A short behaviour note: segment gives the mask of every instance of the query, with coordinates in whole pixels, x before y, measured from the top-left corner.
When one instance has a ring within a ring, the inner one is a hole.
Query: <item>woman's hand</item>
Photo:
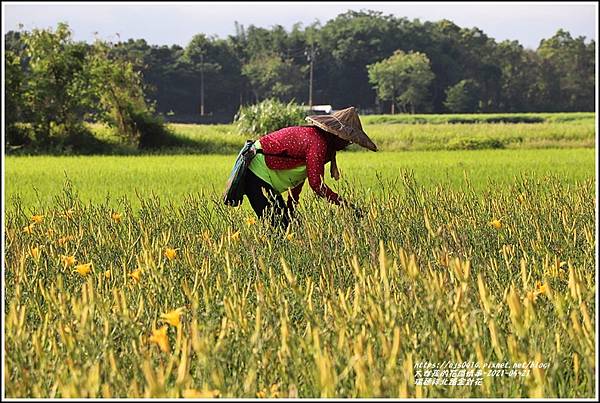
[[[353,210],[356,218],[361,219],[364,217],[364,213],[363,213],[362,209],[361,209],[352,203],[344,199],[340,201],[340,205],[343,207],[349,208]]]
[[[354,211],[355,217],[359,219],[362,219],[364,216],[363,210],[358,207],[354,206],[352,206],[352,207]]]
[[[338,166],[333,166],[331,169],[331,175],[334,180],[338,181],[340,177],[340,173],[338,168],[336,167]]]

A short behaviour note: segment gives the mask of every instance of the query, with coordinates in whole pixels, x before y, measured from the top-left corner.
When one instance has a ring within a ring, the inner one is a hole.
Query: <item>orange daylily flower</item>
[[[90,273],[91,269],[92,263],[88,263],[84,264],[76,265],[74,271],[78,272],[80,275],[85,277],[86,275]]]
[[[159,329],[154,329],[152,334],[148,340],[151,342],[156,343],[163,352],[169,352],[170,350],[169,342],[167,334],[168,325],[164,325]]]

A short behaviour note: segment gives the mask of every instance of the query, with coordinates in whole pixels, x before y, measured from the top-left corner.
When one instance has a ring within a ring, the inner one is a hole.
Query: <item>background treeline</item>
[[[450,21],[424,22],[386,15],[373,11],[348,11],[322,25],[317,22],[305,28],[298,24],[288,31],[278,24],[269,29],[252,26],[246,28],[236,23],[236,33],[225,39],[198,34],[184,47],[150,45],[143,39],[114,43],[108,51],[111,58],[126,61],[142,76],[147,101],[168,120],[184,122],[230,122],[240,106],[271,98],[308,104],[310,60],[313,62],[313,104],[331,104],[335,108],[355,105],[364,113],[388,113],[393,110],[416,113],[475,112],[487,113],[518,112],[593,111],[595,103],[595,44],[593,40],[586,43],[584,37],[573,38],[567,31],[560,30],[552,37],[541,41],[536,50],[526,49],[516,41],[497,42],[477,28],[461,28]],[[369,67],[398,54],[421,55],[428,76],[411,90],[416,100],[403,109],[399,96],[385,97]],[[26,46],[22,40],[23,32],[10,31],[6,36],[6,50],[18,55]],[[7,76],[7,95],[18,92],[13,81]],[[76,43],[80,53],[88,52],[94,45]],[[22,58],[19,64],[22,73],[28,71],[28,59]],[[206,117],[200,117],[202,102]],[[200,98],[202,84],[204,88],[203,103]],[[19,101],[8,101],[7,108]],[[23,119],[13,112],[14,119]]]
[[[72,33],[66,24],[60,23],[55,30],[47,29],[35,29],[30,32],[11,33],[5,56],[5,141],[9,151],[24,147],[31,151],[52,151],[62,153],[74,150],[92,153],[109,151],[113,145],[99,138],[91,129],[91,124],[98,123],[109,130],[109,137],[121,144],[136,148],[155,148],[169,145],[173,138],[160,116],[156,115],[153,102],[145,97],[142,72],[137,70],[132,62],[115,54],[110,43],[99,40],[90,45],[72,40]]]

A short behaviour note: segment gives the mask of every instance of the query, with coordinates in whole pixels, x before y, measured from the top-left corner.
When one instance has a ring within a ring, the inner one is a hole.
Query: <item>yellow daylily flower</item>
[[[182,396],[185,398],[213,398],[220,397],[220,391],[216,389],[212,390],[206,389],[201,390],[191,389],[186,389],[182,392]]]
[[[256,219],[253,217],[248,217],[246,220],[246,224],[250,226],[251,225],[255,224],[256,223]]]
[[[279,395],[279,384],[272,384],[267,395],[267,390],[268,389],[264,388],[256,393],[256,397],[259,398],[267,398],[265,397],[273,398],[277,398]]]
[[[74,256],[72,255],[69,256],[63,255],[62,258],[61,257],[64,266],[67,267],[73,266],[76,260]]]
[[[38,224],[42,222],[44,217],[43,215],[32,215],[31,219],[34,223],[38,223]]]
[[[30,248],[30,254],[35,260],[39,259],[40,255],[40,250],[38,246]]]
[[[88,263],[84,264],[76,265],[74,271],[78,272],[80,275],[85,277],[86,275],[90,273],[91,269],[92,263]]]
[[[276,383],[270,386],[270,397],[275,398],[279,396],[279,385],[280,384]]]
[[[536,294],[544,294],[548,291],[548,287],[547,284],[543,284],[539,281],[537,281],[536,284]]]
[[[181,316],[184,310],[183,308],[178,308],[176,309],[171,311],[167,313],[161,314],[160,318],[161,318],[162,321],[167,323],[172,326],[179,327],[181,322],[180,321]]]
[[[116,212],[112,212],[111,215],[111,219],[116,223],[120,223],[121,221],[122,215],[120,213]]]
[[[154,329],[152,334],[148,340],[153,343],[156,343],[163,352],[170,352],[169,340],[167,334],[168,325],[164,325],[159,329]]]
[[[169,247],[168,246],[165,250],[164,254],[170,262],[176,258],[177,254],[177,250]]]
[[[491,225],[496,229],[500,229],[502,226],[503,225],[501,221],[497,219],[495,219],[491,221],[490,224]]]
[[[64,218],[68,219],[72,219],[74,214],[74,209],[70,208],[71,209],[66,210],[64,214],[63,215]]]
[[[137,282],[139,282],[143,271],[143,269],[139,268],[138,268],[128,275],[130,276],[129,277],[133,279]]]
[[[23,228],[23,232],[30,234],[32,234],[35,223],[35,222],[28,225]]]
[[[60,246],[64,246],[67,242],[72,240],[74,239],[73,236],[69,235],[67,236],[65,236],[58,239],[58,243]]]

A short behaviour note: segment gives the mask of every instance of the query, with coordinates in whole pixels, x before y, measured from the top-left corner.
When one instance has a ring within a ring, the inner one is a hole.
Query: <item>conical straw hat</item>
[[[353,106],[336,112],[331,115],[312,115],[305,118],[308,122],[319,127],[324,130],[341,138],[360,145],[373,151],[377,151],[377,147],[363,130],[358,114]]]

